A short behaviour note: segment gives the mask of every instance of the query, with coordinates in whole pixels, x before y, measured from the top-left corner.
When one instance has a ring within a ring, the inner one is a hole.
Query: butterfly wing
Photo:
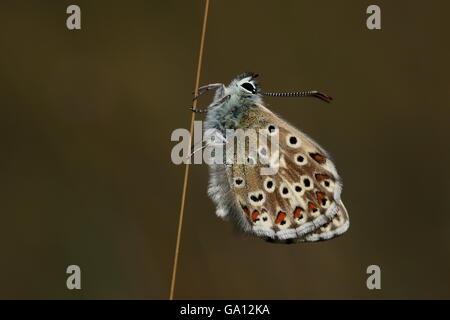
[[[247,155],[253,151],[260,157],[268,157],[268,162],[278,170],[274,175],[261,175],[261,169],[264,165],[254,160],[244,164],[236,164],[212,166],[209,193],[217,205],[217,214],[222,217],[231,216],[246,231],[273,241],[282,241],[297,242],[327,240],[344,233],[349,227],[349,218],[341,199],[342,182],[328,154],[314,141],[258,103],[257,108],[251,108],[243,114],[239,125],[240,129],[253,129],[267,135],[267,144],[258,144],[258,150],[249,150],[250,145],[246,144]],[[268,153],[273,149],[270,138],[277,135],[277,152]]]

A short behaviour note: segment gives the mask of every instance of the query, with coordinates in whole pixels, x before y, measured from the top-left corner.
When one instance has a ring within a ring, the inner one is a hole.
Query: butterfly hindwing
[[[230,187],[234,196],[234,210],[241,225],[247,230],[259,236],[275,240],[314,241],[330,239],[345,232],[348,227],[348,216],[340,198],[342,183],[328,154],[316,143],[304,134],[275,115],[261,104],[243,114],[239,126],[244,129],[254,129],[261,132],[265,132],[268,136],[278,135],[278,153],[269,155],[276,159],[277,172],[272,175],[261,175],[260,169],[263,165],[253,160],[245,164],[230,164],[226,170]],[[268,139],[266,153],[271,150],[270,139]],[[261,144],[256,152],[261,157]],[[246,145],[247,154],[250,154],[248,149],[249,145]]]
[[[327,223],[318,229],[313,232],[309,234],[305,237],[304,241],[309,241],[314,242],[312,241],[328,240],[340,235],[348,229],[349,225],[349,221],[347,211],[341,200],[339,205],[338,210],[336,215],[332,218],[330,222]]]

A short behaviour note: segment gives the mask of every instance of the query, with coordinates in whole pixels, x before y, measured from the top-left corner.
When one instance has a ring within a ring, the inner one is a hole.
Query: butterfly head
[[[260,99],[259,91],[260,93],[260,87],[258,83],[255,79],[259,74],[252,73],[244,73],[239,75],[231,82],[227,88],[228,94],[234,95],[237,97],[252,100]]]

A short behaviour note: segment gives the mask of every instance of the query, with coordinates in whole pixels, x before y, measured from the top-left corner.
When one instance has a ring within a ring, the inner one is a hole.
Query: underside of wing
[[[267,166],[276,168],[275,174],[261,174],[261,169],[266,166],[254,158],[243,164],[218,165],[212,168],[209,193],[218,206],[217,214],[222,217],[232,217],[245,231],[275,242],[310,242],[330,239],[343,233],[349,228],[349,218],[341,198],[342,182],[330,157],[320,146],[303,133],[276,116],[261,104],[244,114],[241,120],[242,129],[256,129],[267,137],[264,142],[258,143],[257,150],[249,150],[250,145],[246,145],[246,151],[257,155],[259,160],[264,159]],[[272,137],[276,137],[276,149],[273,141]]]

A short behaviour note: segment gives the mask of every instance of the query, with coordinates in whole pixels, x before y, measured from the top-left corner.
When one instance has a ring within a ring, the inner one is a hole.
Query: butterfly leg
[[[191,107],[189,107],[189,110],[193,111],[191,112],[200,113],[205,113],[209,110],[207,109],[195,109]]]
[[[203,86],[198,89],[198,94],[192,99],[195,100],[201,95],[206,92],[210,90],[222,88],[224,87],[224,85],[220,83],[213,83],[215,84],[210,84]]]
[[[221,105],[229,100],[231,96],[229,95],[223,97],[222,98],[213,104],[208,108],[211,108],[216,107]],[[191,107],[188,108],[193,112],[200,113],[204,113],[208,112],[208,109],[195,109]]]
[[[227,95],[221,98],[221,99],[214,103],[212,107],[218,106],[221,105],[229,100],[232,97],[229,95]]]

